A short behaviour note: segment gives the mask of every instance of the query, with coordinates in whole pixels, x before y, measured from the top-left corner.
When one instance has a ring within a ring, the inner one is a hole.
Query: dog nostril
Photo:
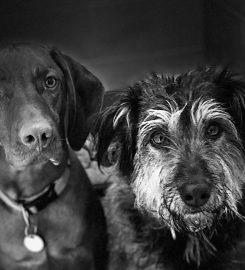
[[[205,193],[201,195],[201,199],[204,200],[208,199],[210,196],[208,193]]]
[[[29,145],[35,142],[36,140],[34,136],[30,135],[29,135],[25,137],[24,140],[25,144],[29,144]]]
[[[52,136],[52,133],[50,132],[46,132],[42,134],[41,135],[40,137],[43,147],[47,147],[47,146],[49,143]]]
[[[184,196],[185,201],[189,201],[193,200],[193,197],[192,196],[187,194],[188,195]]]
[[[44,141],[48,140],[48,139],[52,136],[46,133],[43,133],[41,136],[41,140]]]

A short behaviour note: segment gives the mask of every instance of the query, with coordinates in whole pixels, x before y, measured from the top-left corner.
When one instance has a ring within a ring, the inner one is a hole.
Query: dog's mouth
[[[8,159],[9,164],[17,169],[21,170],[25,168],[26,167],[33,165],[41,165],[45,164],[49,162],[56,166],[60,165],[62,161],[62,157],[58,155],[45,155],[42,154],[38,155],[30,155],[23,160],[20,159],[15,157],[11,159]]]
[[[177,231],[182,232],[196,233],[200,232],[204,230],[209,230],[210,232],[215,225],[218,220],[226,213],[225,207],[226,206],[222,205],[212,210],[210,210],[206,209],[201,211],[195,210],[197,211],[190,211],[182,213],[178,213],[173,212],[169,209],[168,208],[169,216],[169,220],[164,219],[166,220],[169,225],[170,228]]]
[[[187,230],[194,233],[201,231],[207,228],[211,228],[213,224],[214,219],[216,218],[216,213],[209,212],[203,211],[204,212],[199,212],[187,214],[183,217],[183,221]]]
[[[6,151],[7,149],[5,151],[5,157],[7,162],[12,166],[19,170],[21,170],[27,167],[27,166],[36,165],[43,165],[49,162],[55,166],[56,166],[60,165],[63,159],[64,154],[64,150],[60,147],[53,146],[40,152],[36,151],[29,151],[25,153],[24,152],[14,151]]]

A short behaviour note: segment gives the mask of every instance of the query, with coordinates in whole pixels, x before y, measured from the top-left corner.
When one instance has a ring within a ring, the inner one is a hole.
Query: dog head
[[[91,73],[87,69],[71,58],[63,54],[56,49],[37,45],[14,45],[0,50],[0,140],[1,148],[5,154],[7,161],[16,168],[23,169],[32,164],[45,164],[51,161],[56,165],[61,163],[67,150],[67,141],[74,150],[79,150],[82,146],[89,132],[89,118],[91,114],[98,111],[100,107],[102,99],[103,89],[101,82]]]
[[[245,82],[227,70],[220,70],[214,67],[200,67],[200,68],[178,76],[169,78],[159,75],[154,75],[148,79],[126,89],[118,102],[104,110],[98,118],[97,126],[98,150],[98,159],[99,163],[103,162],[109,146],[116,146],[120,148],[116,152],[116,163],[121,174],[125,176],[135,196],[135,207],[149,214],[161,224],[165,225],[173,231],[187,232],[194,233],[212,230],[218,220],[224,217],[239,216],[238,205],[242,197],[242,188],[244,184],[244,156],[243,149]]]

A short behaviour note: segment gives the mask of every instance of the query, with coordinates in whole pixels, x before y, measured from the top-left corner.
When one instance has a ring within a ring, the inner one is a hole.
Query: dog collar
[[[22,211],[22,207],[23,208],[30,214],[35,214],[42,210],[43,209],[49,204],[53,201],[58,198],[58,197],[63,191],[67,185],[69,179],[70,171],[70,164],[68,163],[66,168],[62,175],[56,180],[50,184],[46,187],[39,193],[27,198],[18,200],[14,200],[10,198],[4,192],[0,190],[0,199],[9,207],[19,211]]]
[[[28,198],[16,201],[9,198],[5,193],[0,190],[0,198],[5,204],[14,209],[20,211],[24,220],[25,224],[23,244],[29,252],[37,253],[42,251],[45,246],[45,242],[41,236],[37,234],[37,226],[31,220],[30,215],[35,214],[43,209],[50,203],[56,199],[64,190],[67,185],[69,179],[70,173],[70,164],[69,161],[62,176],[52,183],[39,193]]]
[[[70,172],[70,170],[68,166],[67,166],[64,172],[61,177],[56,180],[49,185],[43,190],[40,193],[25,199],[18,200],[18,203],[22,205],[30,214],[35,214],[47,207],[48,203],[49,204],[59,197],[60,194],[62,193],[66,186],[69,178]]]

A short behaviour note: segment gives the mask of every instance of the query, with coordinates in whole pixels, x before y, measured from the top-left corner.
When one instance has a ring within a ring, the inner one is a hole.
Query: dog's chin
[[[25,155],[24,157],[21,155],[7,155],[6,158],[7,162],[13,167],[17,170],[23,170],[28,167],[32,166],[36,166],[41,167],[47,164],[47,163],[51,163],[55,166],[57,166],[61,164],[64,159],[64,157],[65,153],[63,151],[59,151],[54,153],[49,152],[45,152],[37,153],[35,152],[31,154]]]
[[[184,230],[186,230],[193,233],[199,232],[206,229],[210,229],[212,227],[213,223],[216,218],[216,214],[215,214],[208,212],[202,211],[204,212],[201,212],[186,214],[182,219],[184,226],[183,225]]]
[[[176,231],[178,231],[184,233],[196,233],[204,231],[209,231],[211,232],[212,230],[216,225],[218,221],[222,218],[226,218],[226,215],[224,215],[226,212],[224,206],[219,207],[210,211],[206,210],[198,211],[188,211],[184,213],[177,213],[166,208],[162,211],[163,215],[161,215],[161,219],[163,223],[167,223],[170,228]]]

